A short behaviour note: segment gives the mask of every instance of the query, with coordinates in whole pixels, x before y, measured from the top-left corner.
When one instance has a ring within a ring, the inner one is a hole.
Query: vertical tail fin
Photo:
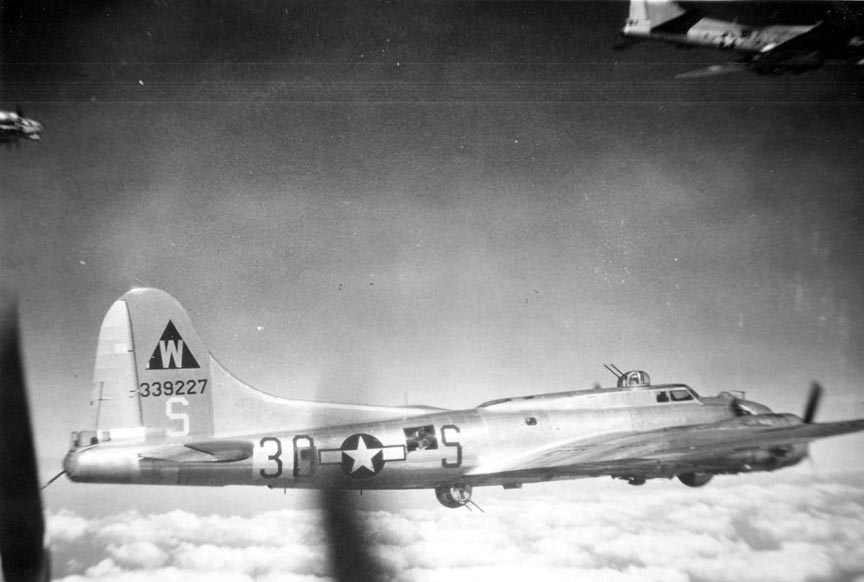
[[[103,320],[98,342],[94,378],[94,392],[91,402],[95,415],[97,439],[103,441],[130,439],[159,440],[167,437],[208,436],[213,435],[212,392],[209,354],[195,331],[186,312],[172,296],[155,289],[136,289],[127,293],[114,303]]]
[[[209,353],[193,327],[188,315],[176,299],[160,289],[145,288],[129,291],[113,304],[104,318],[98,340],[91,408],[95,417],[95,433],[91,430],[73,433],[72,448],[76,449],[103,442],[132,441],[156,442],[173,438],[204,440],[213,436],[223,437],[261,432],[353,423],[388,418],[397,418],[430,413],[429,407],[394,407],[320,402],[282,398],[259,391],[234,377]]]
[[[684,14],[685,10],[680,7],[678,3],[672,0],[630,0],[629,15],[623,31],[624,35],[645,37],[649,36],[653,29]]]

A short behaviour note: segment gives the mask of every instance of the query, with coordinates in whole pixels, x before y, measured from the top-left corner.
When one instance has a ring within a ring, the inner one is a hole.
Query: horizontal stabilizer
[[[239,461],[252,457],[252,443],[247,441],[205,441],[162,447],[140,454],[141,459],[170,461],[180,463],[200,462],[211,463]]]

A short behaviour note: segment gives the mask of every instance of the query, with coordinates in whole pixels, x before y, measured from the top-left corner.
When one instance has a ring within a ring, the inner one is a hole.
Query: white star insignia
[[[365,440],[359,436],[356,450],[344,450],[343,452],[351,457],[353,461],[353,465],[351,471],[352,474],[363,467],[374,473],[375,469],[372,460],[374,456],[378,454],[382,449],[376,448],[371,449],[367,448]]]

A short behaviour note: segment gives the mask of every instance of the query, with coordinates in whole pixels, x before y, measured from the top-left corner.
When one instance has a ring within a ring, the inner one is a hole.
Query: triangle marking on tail
[[[196,369],[200,366],[170,319],[154,349],[147,365],[147,370],[186,369]]]

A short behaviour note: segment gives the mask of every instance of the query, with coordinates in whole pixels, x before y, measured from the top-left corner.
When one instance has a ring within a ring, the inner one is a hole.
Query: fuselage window
[[[430,450],[437,449],[437,438],[435,432],[434,425],[428,425],[424,426],[404,428],[404,432],[406,440],[407,453],[418,450]]]
[[[671,391],[671,395],[672,401],[676,402],[681,401],[693,400],[692,394],[688,391],[684,389],[677,389]]]
[[[669,397],[667,392],[666,391],[662,391],[657,393],[656,398],[657,402],[669,402]]]
[[[530,416],[525,418],[525,424],[529,426],[533,426],[537,424],[537,419],[534,417],[530,417]]]

